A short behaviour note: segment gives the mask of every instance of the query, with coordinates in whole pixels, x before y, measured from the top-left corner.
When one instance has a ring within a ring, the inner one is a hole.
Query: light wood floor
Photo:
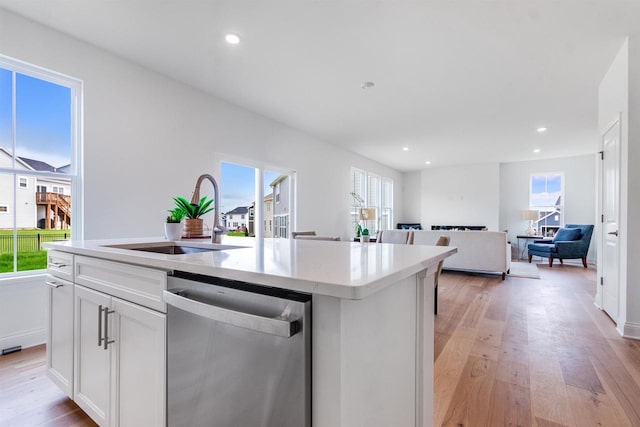
[[[499,276],[465,274],[445,272],[440,279],[439,314],[436,319],[435,356],[435,426],[475,427],[493,426],[602,426],[607,427],[640,426],[640,342],[620,338],[611,320],[593,305],[596,279],[594,270],[565,264],[552,269],[540,264],[541,280],[512,278],[502,281]],[[44,376],[45,355],[44,346],[39,346],[0,358],[0,426],[95,426],[93,422]]]
[[[41,345],[8,355],[0,356],[0,426],[5,427],[11,426],[22,427],[42,426],[55,427],[73,427],[96,426],[94,422],[72,401],[45,376],[45,346]]]
[[[640,342],[621,338],[615,330],[613,322],[593,305],[596,283],[595,271],[581,266],[556,265],[551,269],[541,264],[539,268],[541,280],[513,278],[502,281],[496,276],[447,273],[440,280],[440,298],[439,314],[436,319],[435,356],[435,425],[463,427],[488,426],[612,426],[640,426]]]

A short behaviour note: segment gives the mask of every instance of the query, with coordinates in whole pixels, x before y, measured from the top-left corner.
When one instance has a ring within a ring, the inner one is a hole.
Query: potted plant
[[[368,243],[370,240],[369,230],[367,228],[363,228],[361,235],[362,233],[361,239],[363,243]]]
[[[167,211],[171,214],[166,218],[165,229],[165,235],[167,239],[172,241],[181,239],[182,233],[182,227],[181,221],[186,215],[185,211],[179,207],[175,207],[174,209]]]
[[[203,221],[200,217],[205,214],[212,211],[214,208],[209,206],[213,203],[213,199],[203,196],[200,200],[198,205],[192,205],[186,198],[177,195],[174,200],[176,207],[184,210],[186,218],[184,221],[184,237],[198,237],[203,235]]]

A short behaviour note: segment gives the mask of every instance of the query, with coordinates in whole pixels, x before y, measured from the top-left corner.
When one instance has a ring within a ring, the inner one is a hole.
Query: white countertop
[[[362,299],[408,276],[422,271],[457,252],[457,248],[416,245],[405,245],[281,239],[260,239],[226,236],[222,246],[247,246],[242,248],[178,255],[172,255],[110,247],[106,245],[142,245],[162,242],[166,245],[172,243],[163,238],[139,238],[56,242],[43,244],[46,248],[115,261],[168,270],[175,270],[253,283],[297,291],[349,299]],[[179,244],[188,246],[205,247],[213,246],[206,240],[181,240]]]

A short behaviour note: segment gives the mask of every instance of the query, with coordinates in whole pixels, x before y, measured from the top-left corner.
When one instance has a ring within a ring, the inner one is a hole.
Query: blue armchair
[[[530,264],[532,260],[532,256],[538,256],[549,259],[549,267],[552,267],[554,258],[559,259],[562,265],[564,259],[581,259],[584,267],[587,268],[587,263],[586,259],[594,226],[592,225],[585,225],[567,224],[564,229],[559,230],[553,240],[538,240],[528,245],[528,259]]]

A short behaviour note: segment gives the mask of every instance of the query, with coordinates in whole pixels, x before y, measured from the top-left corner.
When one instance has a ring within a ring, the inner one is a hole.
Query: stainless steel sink
[[[157,242],[159,243],[139,244],[105,245],[107,247],[137,251],[157,253],[173,255],[189,254],[205,252],[212,252],[225,250],[243,248],[240,246],[235,246],[215,244],[203,244],[199,246],[183,244],[172,242]]]
[[[170,245],[165,246],[158,246],[138,248],[130,248],[133,250],[139,251],[159,253],[175,255],[173,254],[186,254],[204,252],[218,251],[222,249],[216,248],[204,248],[184,246]]]

